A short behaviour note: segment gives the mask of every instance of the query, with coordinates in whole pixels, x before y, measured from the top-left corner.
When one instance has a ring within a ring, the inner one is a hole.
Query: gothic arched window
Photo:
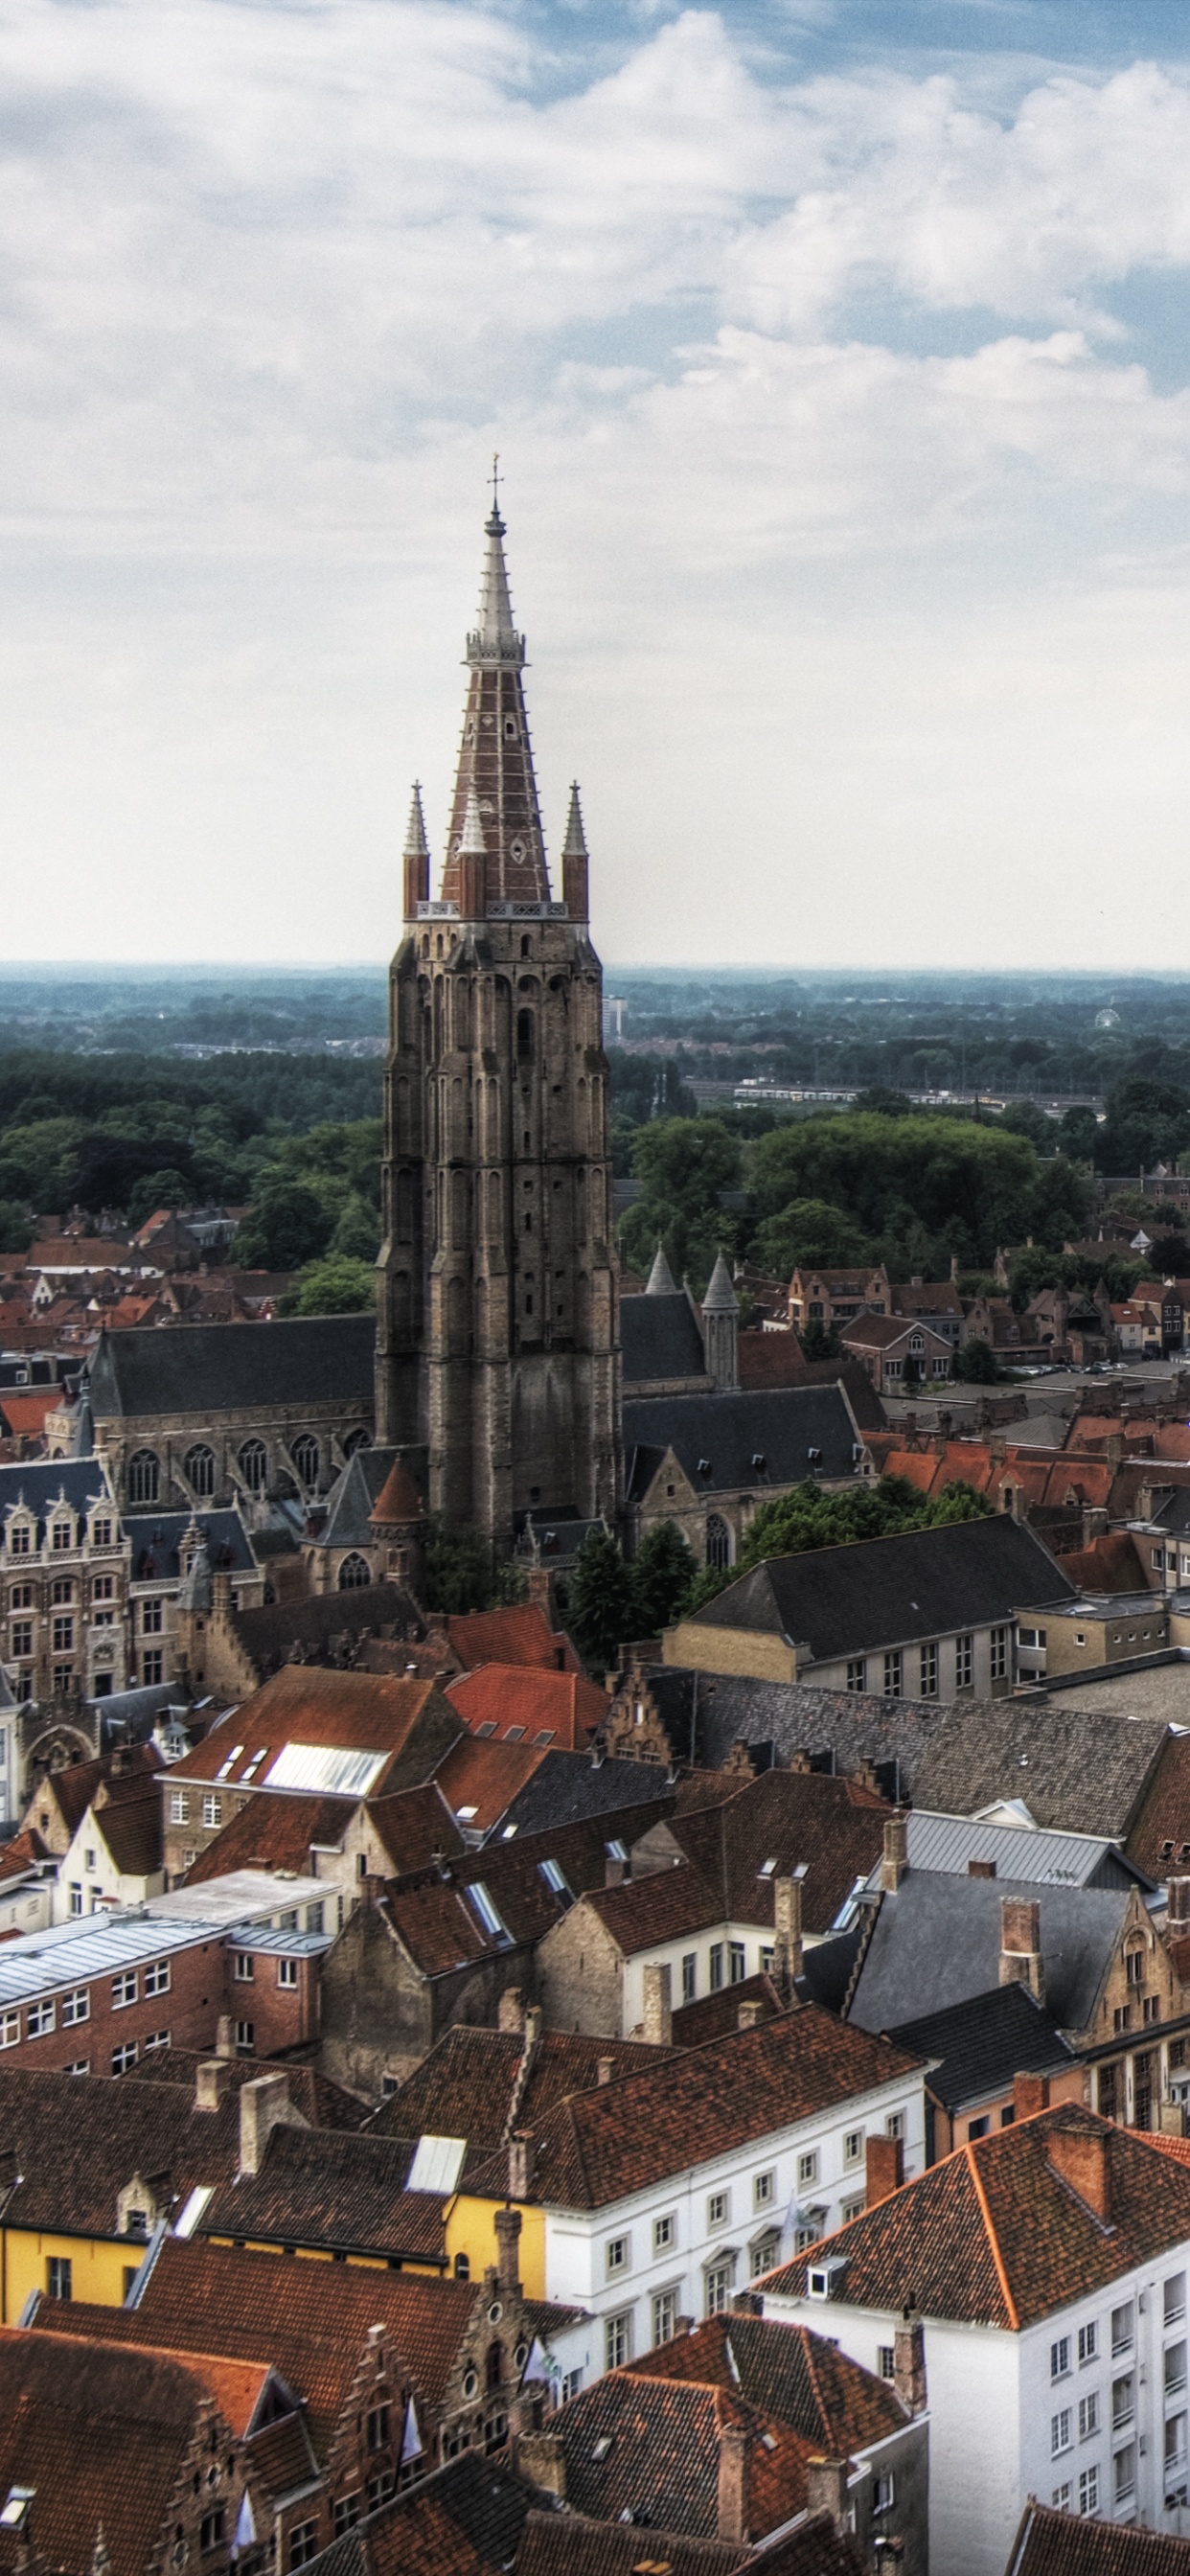
[[[371,1583],[371,1570],[366,1560],[362,1555],[353,1552],[344,1558],[340,1566],[338,1576],[338,1588],[344,1590],[368,1587]]]
[[[729,1526],[720,1515],[713,1513],[708,1515],[706,1525],[706,1562],[709,1567],[719,1570],[727,1569],[731,1563],[731,1534]]]
[[[318,1443],[312,1434],[302,1433],[294,1441],[290,1447],[294,1466],[303,1485],[308,1488],[316,1484],[319,1472],[320,1456]]]
[[[194,1493],[199,1499],[208,1500],[214,1497],[216,1482],[216,1459],[214,1451],[205,1443],[198,1443],[187,1452],[183,1462],[184,1470]]]
[[[157,1454],[147,1448],[133,1453],[128,1468],[128,1491],[130,1503],[155,1504],[159,1498],[160,1466]]]
[[[267,1480],[267,1452],[265,1442],[256,1436],[244,1442],[238,1453],[238,1464],[245,1484],[251,1493],[258,1494],[264,1491]]]
[[[342,1444],[344,1455],[350,1457],[360,1450],[372,1446],[372,1436],[366,1427],[361,1425],[351,1432],[344,1440]]]

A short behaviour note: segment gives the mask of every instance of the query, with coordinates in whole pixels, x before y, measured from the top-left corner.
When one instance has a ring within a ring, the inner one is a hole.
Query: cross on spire
[[[499,451],[493,453],[493,463],[491,481],[493,496],[492,510],[486,527],[490,533],[503,534],[503,526],[499,506]]]

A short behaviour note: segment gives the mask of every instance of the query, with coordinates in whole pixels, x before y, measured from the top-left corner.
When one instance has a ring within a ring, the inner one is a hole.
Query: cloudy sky
[[[0,0],[0,748],[5,954],[14,957],[380,959],[394,945],[408,782],[420,775],[436,850],[444,831],[491,451],[501,450],[514,602],[531,644],[529,687],[548,842],[557,851],[569,778],[584,786],[600,947],[613,962],[1190,964],[1190,37],[1176,0],[752,0],[714,10],[652,0],[255,0]]]

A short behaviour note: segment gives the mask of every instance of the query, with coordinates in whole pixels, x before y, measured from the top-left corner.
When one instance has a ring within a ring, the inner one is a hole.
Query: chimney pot
[[[524,1999],[522,1989],[508,1986],[502,1993],[499,2000],[498,2027],[502,2032],[520,2034],[524,2027]]]
[[[1111,2217],[1110,2130],[1108,2124],[1097,2121],[1093,2129],[1059,2127],[1052,2130],[1046,2140],[1047,2159],[1055,2170],[1102,2223],[1109,2223]]]
[[[737,2028],[741,2030],[754,2028],[759,2024],[763,2007],[758,1999],[748,1999],[738,2004],[737,2015]]]
[[[216,2032],[216,2054],[221,2058],[234,2059],[238,2054],[233,2034],[231,2017],[227,2014],[222,2014],[218,2017]]]
[[[226,2058],[217,2057],[200,2063],[196,2073],[195,2110],[199,2112],[217,2112],[230,2091],[232,2078],[232,2066]]]
[[[509,2197],[513,2200],[527,2199],[532,2191],[535,2165],[535,2142],[528,2132],[517,2132],[509,2142]]]
[[[1049,2079],[1043,2075],[1027,2072],[1018,2072],[1013,2079],[1013,2103],[1015,2119],[1022,2120],[1033,2116],[1049,2107]]]
[[[893,2383],[897,2394],[912,2415],[917,2416],[924,2412],[927,2404],[927,2388],[923,2321],[912,2308],[907,2308],[894,2335],[894,2364]]]
[[[884,2200],[900,2187],[904,2178],[904,2161],[902,2140],[874,2133],[866,2139],[865,2176],[865,2207],[869,2208]]]
[[[1039,2003],[1045,2000],[1040,1937],[1040,1907],[1038,1899],[1001,1898],[1001,1946],[998,1983],[1004,1985],[1016,1982],[1023,1982]]]
[[[240,2171],[247,2175],[257,2175],[264,2160],[269,2135],[274,2127],[285,2120],[289,2110],[289,2082],[287,2073],[276,2072],[255,2079],[242,2087],[239,2094],[240,2128]]]
[[[717,2502],[717,2536],[722,2540],[745,2544],[749,2540],[751,2524],[750,2497],[750,2436],[744,2428],[735,2424],[722,2424],[719,2429],[718,2491]]]
[[[597,2062],[597,2082],[600,2087],[610,2083],[613,2079],[615,2074],[615,2060],[608,2056],[601,2056]]]
[[[808,2511],[810,2515],[829,2513],[839,2533],[849,2527],[847,2511],[847,2461],[817,2455],[809,2457],[806,2464]]]
[[[908,1870],[907,1837],[907,1819],[903,1811],[898,1811],[884,1821],[884,1850],[881,1869],[881,1885],[884,1892],[897,1892]]]
[[[645,1966],[643,1974],[643,2036],[647,2043],[669,2047],[672,2043],[672,1971],[669,1964],[650,1963]]]
[[[520,2294],[519,2242],[522,2230],[522,2216],[519,2208],[507,2207],[495,2211],[494,2224],[498,2250],[497,2269],[497,2285],[502,2292],[515,2297]]]

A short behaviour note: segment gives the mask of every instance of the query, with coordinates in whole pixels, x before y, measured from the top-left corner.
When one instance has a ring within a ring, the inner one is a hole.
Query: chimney
[[[1190,1927],[1190,1876],[1170,1876],[1167,1885],[1168,1911],[1167,1918],[1168,1930],[1180,1933]]]
[[[217,2057],[200,2063],[196,2070],[195,2112],[217,2112],[231,2089],[232,2071],[230,2063],[224,2058]]]
[[[1123,1460],[1125,1444],[1123,1434],[1113,1432],[1106,1437],[1105,1452],[1108,1465],[1114,1472],[1120,1468]]]
[[[838,2531],[849,2529],[847,2505],[847,2461],[815,2454],[806,2461],[807,2507],[809,2515],[829,2513]]]
[[[750,2477],[750,2434],[737,2424],[721,2424],[719,2428],[718,2492],[717,2497],[717,2535],[719,2539],[744,2544],[749,2540],[751,2520]]]
[[[1048,2077],[1033,2073],[1017,2072],[1013,2080],[1013,2109],[1015,2119],[1019,2121],[1033,2116],[1049,2107],[1050,2089]]]
[[[866,2139],[865,2208],[871,2208],[901,2187],[904,2179],[903,2145],[901,2140],[874,2133]]]
[[[1167,2097],[1160,2102],[1158,2114],[1158,2127],[1161,2134],[1181,2138],[1185,2133],[1185,2117],[1183,2105],[1180,2101]]]
[[[1038,2003],[1044,2003],[1045,1997],[1040,1938],[1040,1908],[1039,1901],[1005,1897],[1001,1899],[1001,1946],[999,1968],[999,1982],[1001,1986],[1017,1982],[1024,1982]]]
[[[1110,2128],[1098,2122],[1093,2130],[1054,2128],[1046,2138],[1047,2156],[1052,2167],[1102,2223],[1110,2224],[1111,2206],[1109,2148]]]
[[[995,1859],[971,1858],[968,1863],[968,1876],[986,1880],[995,1880],[997,1876],[997,1863]]]
[[[608,2056],[601,2056],[597,2062],[597,2082],[600,2087],[610,2083],[614,2077],[616,2069],[616,2063],[614,2059]]]
[[[737,2010],[737,2028],[741,2030],[755,2028],[761,2020],[762,2006],[758,1999],[747,1999],[739,2004]]]
[[[524,1999],[522,1989],[509,1987],[502,1992],[499,2002],[498,2027],[501,2032],[520,2034],[524,2028]]]
[[[672,2044],[672,2005],[671,2001],[672,1971],[669,1964],[648,1963],[643,1971],[643,2037],[647,2043],[667,2047]]]
[[[907,1819],[903,1812],[898,1812],[886,1819],[884,1826],[884,1848],[881,1871],[881,1887],[884,1892],[897,1892],[908,1870],[907,1839]]]
[[[234,2039],[231,2015],[222,2014],[218,2017],[216,2032],[216,2053],[220,2058],[234,2059],[238,2053]]]
[[[774,1948],[774,1968],[784,1987],[789,1988],[803,1972],[802,1885],[800,1878],[793,1876],[777,1876],[773,1881],[775,1943]]]
[[[289,2084],[286,2072],[276,2072],[255,2079],[242,2087],[239,2095],[240,2127],[239,2161],[241,2173],[254,2176],[260,2171],[271,2130],[289,2114]]]
[[[893,2382],[896,2393],[912,2415],[917,2416],[924,2412],[927,2404],[927,2389],[923,2322],[911,2306],[903,2311],[902,2323],[895,2329]]]
[[[536,2431],[521,2434],[516,2445],[516,2468],[521,2475],[541,2491],[564,2501],[566,2494],[566,2473],[563,2439],[557,2432]]]
[[[518,2250],[522,2227],[522,2216],[519,2208],[505,2207],[495,2211],[494,2224],[498,2250],[497,2271],[497,2285],[501,2292],[515,2297],[520,2295],[521,2288]]]
[[[532,2192],[535,2163],[535,2147],[533,2137],[527,2132],[516,2132],[509,2142],[509,2170],[508,2191],[510,2200],[526,2200]]]

